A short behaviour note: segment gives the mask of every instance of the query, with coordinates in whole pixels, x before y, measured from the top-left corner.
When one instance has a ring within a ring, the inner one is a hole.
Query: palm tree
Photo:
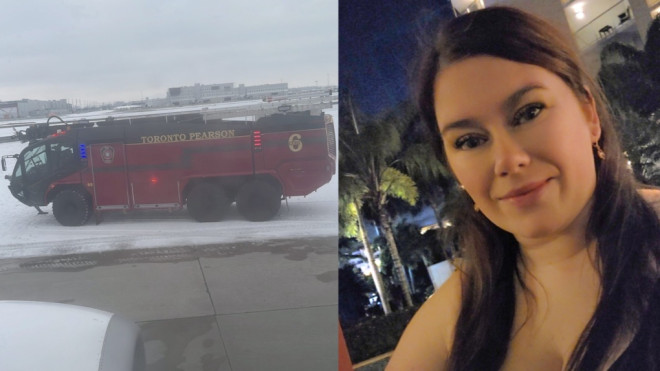
[[[395,115],[391,115],[380,120],[374,121],[363,120],[352,106],[349,97],[346,101],[344,122],[340,121],[339,147],[340,151],[340,202],[345,208],[351,207],[357,217],[357,227],[364,235],[363,218],[366,212],[383,228],[393,262],[395,274],[402,287],[407,307],[413,305],[410,287],[407,280],[392,231],[392,221],[385,207],[390,198],[398,198],[412,205],[416,204],[418,197],[417,187],[411,177],[394,167],[397,163],[403,164],[401,132],[404,122]],[[366,243],[366,235],[362,241]]]
[[[660,54],[657,49],[660,45],[660,18],[656,18],[652,23],[647,34],[647,40],[644,50],[638,50],[631,46],[615,42],[608,45],[601,51],[601,68],[598,74],[598,79],[611,105],[611,109],[619,124],[618,128],[627,157],[637,178],[646,184],[660,185],[660,135],[658,115],[660,116]]]
[[[404,148],[401,163],[407,174],[411,176],[415,182],[423,205],[431,207],[438,222],[442,221],[444,206],[449,189],[453,186],[450,173],[437,157],[434,149],[430,142],[426,128],[420,121],[421,119],[415,107],[409,102],[403,102],[399,109],[401,119],[407,122],[407,127],[402,135]]]
[[[354,178],[340,172],[339,177],[339,231],[341,236],[357,238],[361,241],[364,251],[378,295],[379,295],[384,314],[389,314],[391,310],[389,302],[389,295],[386,287],[383,281],[378,265],[376,264],[372,248],[367,235],[363,218],[361,211],[363,205],[362,200],[363,195],[367,192],[364,185]]]

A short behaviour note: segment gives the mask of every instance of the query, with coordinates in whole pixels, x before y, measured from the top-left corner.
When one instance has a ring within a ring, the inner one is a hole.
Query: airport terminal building
[[[66,99],[52,100],[41,100],[24,99],[20,100],[0,102],[0,120],[5,120],[22,118],[41,117],[46,117],[50,115],[61,115],[68,114],[73,112],[72,104],[68,103]]]
[[[257,99],[282,95],[288,94],[288,84],[286,83],[256,85],[252,86],[246,86],[243,84],[236,86],[232,83],[208,84],[201,84],[197,83],[192,86],[174,87],[168,89],[166,99],[169,105],[184,105],[202,103],[213,103],[244,99]]]

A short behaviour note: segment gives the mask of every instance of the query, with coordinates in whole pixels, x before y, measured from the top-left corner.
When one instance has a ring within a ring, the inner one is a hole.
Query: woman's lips
[[[517,206],[528,206],[535,203],[537,201],[545,187],[552,178],[541,181],[529,183],[521,187],[512,190],[500,198],[499,200],[511,203]]]

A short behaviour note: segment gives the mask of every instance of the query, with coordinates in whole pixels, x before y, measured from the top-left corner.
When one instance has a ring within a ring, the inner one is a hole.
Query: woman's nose
[[[494,158],[494,172],[496,176],[505,176],[522,171],[530,162],[530,157],[528,153],[525,149],[509,132],[498,136],[498,138],[493,138],[494,145],[492,146]]]

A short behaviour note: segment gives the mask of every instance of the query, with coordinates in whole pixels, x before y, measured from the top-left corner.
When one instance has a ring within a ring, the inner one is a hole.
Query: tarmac
[[[75,304],[112,312],[134,321],[141,327],[148,370],[232,370],[337,370],[337,237],[319,237],[314,238],[261,241],[246,243],[139,250],[126,250],[87,254],[6,260],[0,260],[0,300],[31,300]]]

